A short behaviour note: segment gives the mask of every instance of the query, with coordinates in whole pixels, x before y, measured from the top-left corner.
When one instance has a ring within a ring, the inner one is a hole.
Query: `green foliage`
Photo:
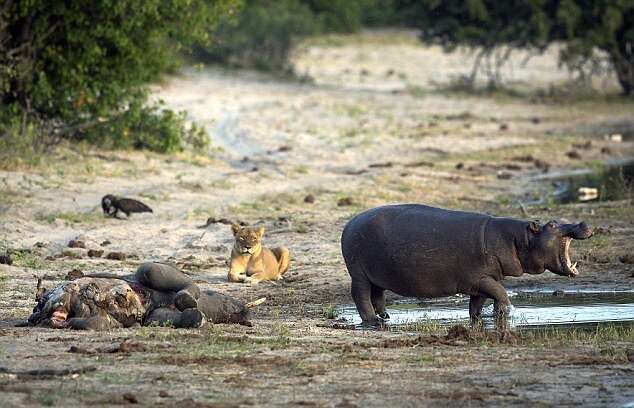
[[[359,30],[367,19],[372,20],[376,25],[387,20],[380,18],[385,5],[391,5],[393,0],[245,0],[244,7],[235,15],[223,19],[215,29],[210,31],[210,36],[213,40],[212,45],[203,45],[196,47],[193,57],[199,60],[268,71],[290,72],[289,55],[297,41],[307,36],[327,32],[353,32]],[[393,7],[386,10],[392,11]]]
[[[27,123],[37,123],[43,132],[56,134],[61,137],[93,140],[100,139],[115,125],[122,129],[140,126],[145,134],[130,144],[162,151],[177,151],[179,143],[175,142],[175,128],[183,124],[180,116],[168,111],[159,111],[156,107],[144,108],[146,94],[143,90],[146,84],[159,78],[161,74],[176,67],[176,52],[194,42],[205,43],[209,38],[208,30],[220,16],[232,10],[237,0],[149,0],[145,1],[125,0],[97,0],[88,2],[77,0],[6,1],[0,9],[0,96],[2,107],[0,135],[6,135],[9,129],[15,130],[12,118],[19,118],[22,132]],[[149,140],[148,133],[156,133],[155,139],[166,138],[168,140]],[[137,121],[149,119],[150,124],[142,124]]]
[[[582,71],[591,66],[591,70],[602,67],[601,56],[595,51],[600,50],[608,56],[609,64],[616,74],[625,94],[630,94],[634,89],[634,52],[631,47],[634,42],[634,0],[607,0],[598,2],[591,0],[513,0],[507,1],[483,0],[423,0],[419,1],[396,0],[395,8],[407,16],[408,23],[420,28],[422,40],[428,43],[438,44],[449,50],[462,46],[481,50],[475,64],[480,64],[482,57],[488,62],[492,57],[494,66],[489,72],[495,71],[506,60],[511,49],[527,49],[535,51],[542,51],[553,42],[562,42],[564,46],[560,61],[574,71]],[[505,52],[495,53],[501,47],[507,47]],[[474,67],[471,80],[474,76],[478,67]]]
[[[206,61],[225,63],[229,65],[268,71],[289,71],[288,60],[289,54],[297,39],[317,32],[317,25],[311,10],[299,0],[246,0],[246,4],[235,19],[231,18],[226,18],[221,21],[216,29],[210,33],[214,40],[212,45],[208,47],[199,46],[194,53],[194,57]]]

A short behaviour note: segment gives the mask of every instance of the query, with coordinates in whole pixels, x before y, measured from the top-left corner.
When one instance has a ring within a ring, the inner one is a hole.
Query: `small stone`
[[[103,246],[107,246],[111,244],[112,244],[112,242],[108,240],[103,241],[100,245]]]
[[[460,162],[461,163],[457,163],[455,166],[456,169],[460,169],[464,168],[464,163]]]
[[[612,154],[612,150],[609,147],[605,146],[607,147],[602,147],[600,151],[603,154],[609,155]]]
[[[126,255],[124,253],[120,252],[111,252],[106,255],[106,259],[123,261],[124,260],[126,259]]]
[[[160,390],[158,395],[160,396],[158,397],[165,398],[170,397],[170,395],[167,391],[163,390]]]
[[[512,178],[512,176],[510,173],[506,172],[499,172],[498,171],[497,176],[498,179],[507,180]]]
[[[86,248],[85,242],[80,240],[71,240],[70,242],[69,240],[68,247],[71,248]]]
[[[505,123],[503,123],[499,125],[499,129],[502,131],[505,131],[509,129],[509,125]]]
[[[346,197],[339,199],[337,203],[337,206],[350,206],[354,204],[354,203],[351,197]]]
[[[537,124],[541,123],[541,119],[538,117],[533,117],[532,116],[531,121],[533,124]]]
[[[104,250],[93,249],[89,249],[87,253],[89,257],[94,258],[98,258],[102,256],[104,252]]]
[[[292,147],[287,145],[283,145],[278,148],[278,152],[287,152],[293,149],[292,148]]]
[[[315,196],[313,194],[309,194],[304,197],[304,202],[307,203],[311,203],[311,204],[315,202]]]

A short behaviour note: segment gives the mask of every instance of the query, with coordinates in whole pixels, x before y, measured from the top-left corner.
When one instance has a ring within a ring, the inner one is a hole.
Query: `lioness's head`
[[[261,241],[264,234],[264,226],[256,227],[243,227],[233,223],[232,228],[235,240],[234,247],[238,253],[245,254],[257,254],[261,249]]]

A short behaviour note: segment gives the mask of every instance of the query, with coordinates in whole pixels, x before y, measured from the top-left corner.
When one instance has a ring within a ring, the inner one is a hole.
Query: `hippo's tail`
[[[256,307],[262,304],[267,300],[266,297],[262,297],[264,298],[261,298],[251,302],[245,304],[245,308],[247,309],[251,309]]]

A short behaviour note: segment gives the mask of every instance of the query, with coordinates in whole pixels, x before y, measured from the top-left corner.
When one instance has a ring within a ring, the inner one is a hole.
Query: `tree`
[[[421,29],[421,40],[429,43],[438,44],[449,50],[462,46],[480,50],[475,67],[483,57],[493,56],[495,50],[505,46],[508,53],[512,49],[525,49],[541,52],[554,42],[562,42],[561,62],[572,68],[580,67],[579,61],[591,61],[601,57],[595,51],[603,51],[609,58],[612,67],[617,76],[625,94],[632,94],[634,86],[634,0],[605,0],[601,1],[585,0],[510,0],[506,1],[486,0],[396,0],[397,8],[410,17],[408,23]],[[498,55],[496,63],[503,63],[507,54]],[[474,69],[472,77],[478,72]]]
[[[89,138],[99,133],[99,128],[118,122],[163,114],[157,109],[148,112],[143,105],[146,97],[145,85],[175,66],[175,52],[195,41],[204,42],[208,40],[208,28],[217,22],[219,16],[229,13],[237,6],[237,0],[42,0],[5,0],[0,7],[0,122],[5,125],[17,117],[23,122],[35,121],[61,131],[66,137]],[[170,150],[170,146],[160,145],[159,150]],[[162,120],[171,120],[163,115]]]

